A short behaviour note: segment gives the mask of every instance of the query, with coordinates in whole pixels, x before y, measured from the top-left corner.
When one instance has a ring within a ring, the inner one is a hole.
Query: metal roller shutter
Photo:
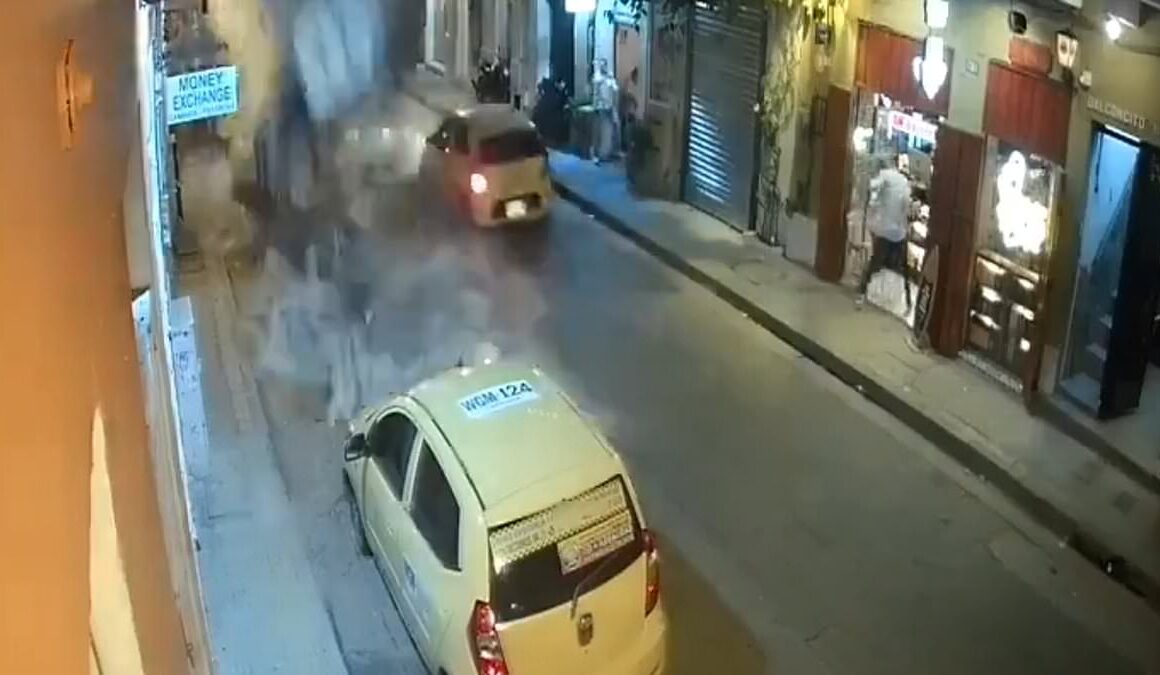
[[[766,18],[764,7],[738,4],[730,15],[713,9],[705,2],[697,1],[693,17],[692,66],[683,192],[685,201],[739,229],[750,228],[758,127],[755,111],[764,61]]]

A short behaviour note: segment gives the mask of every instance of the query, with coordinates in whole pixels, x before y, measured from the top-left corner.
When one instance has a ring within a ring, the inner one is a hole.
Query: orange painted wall
[[[92,423],[98,406],[104,413],[109,443],[109,467],[120,541],[143,660],[148,673],[184,672],[184,643],[170,588],[153,483],[130,310],[130,295],[121,212],[129,139],[135,127],[133,48],[134,6],[127,0],[41,0],[5,3],[0,28],[0,390],[0,673],[84,673],[88,672],[89,574],[89,492]],[[69,152],[62,149],[59,138],[55,89],[56,65],[69,38],[76,40],[77,63],[95,77],[95,103],[81,113],[79,144]]]

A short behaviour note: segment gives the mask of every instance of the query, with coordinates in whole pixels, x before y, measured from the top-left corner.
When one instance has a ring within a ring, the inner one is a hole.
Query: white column
[[[436,33],[436,4],[438,0],[426,0],[426,16],[425,27],[424,54],[423,58],[426,63],[431,63],[435,61],[435,47],[436,41],[439,37]]]
[[[468,0],[454,0],[457,4],[457,13],[455,41],[455,59],[454,74],[458,79],[467,80],[471,78],[469,58],[470,51],[469,40],[471,19],[469,11]]]

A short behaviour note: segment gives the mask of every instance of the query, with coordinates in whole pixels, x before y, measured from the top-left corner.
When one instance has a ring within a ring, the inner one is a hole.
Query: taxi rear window
[[[500,164],[529,158],[545,156],[546,150],[535,129],[510,131],[481,140],[479,148],[480,160],[483,164]]]
[[[592,591],[627,568],[643,553],[641,527],[622,479],[618,476],[574,498],[566,500],[533,515],[492,528],[489,533],[491,560],[491,604],[500,621],[518,620],[570,602],[577,586],[595,571],[599,573],[585,584],[584,593]]]

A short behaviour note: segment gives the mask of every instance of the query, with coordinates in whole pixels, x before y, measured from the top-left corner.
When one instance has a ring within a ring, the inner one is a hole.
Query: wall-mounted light
[[[931,29],[940,30],[945,29],[948,23],[949,17],[949,0],[925,0],[925,22]]]
[[[596,10],[597,0],[565,0],[565,12],[570,13],[577,13],[592,12]]]
[[[1104,25],[1104,29],[1107,36],[1111,41],[1115,42],[1122,36],[1124,29],[1124,22],[1119,18],[1113,15],[1108,15]]]
[[[1105,17],[1104,28],[1107,37],[1113,42],[1118,40],[1127,29],[1141,26],[1143,3],[1139,0],[1105,0],[1101,3]]]
[[[1072,70],[1077,60],[1079,45],[1079,39],[1069,28],[1056,32],[1056,58],[1061,67],[1067,70]]]

